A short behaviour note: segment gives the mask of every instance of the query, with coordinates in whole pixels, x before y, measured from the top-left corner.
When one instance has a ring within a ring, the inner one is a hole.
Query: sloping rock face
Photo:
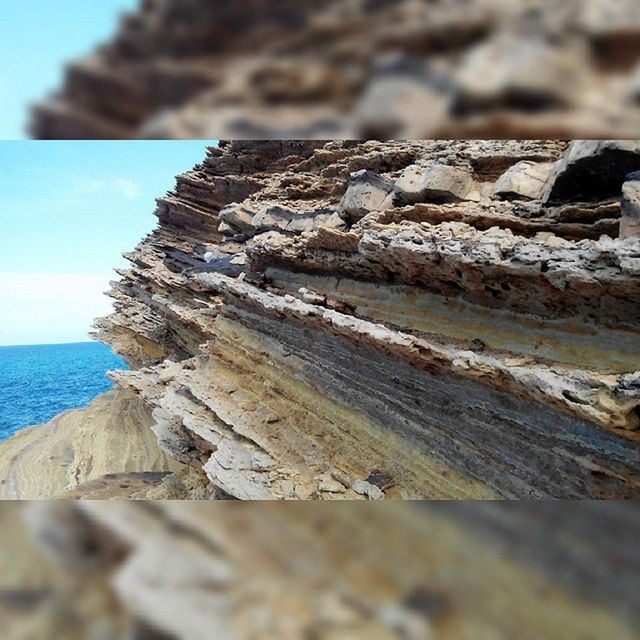
[[[140,498],[169,493],[168,489],[176,486],[181,475],[191,476],[193,472],[161,450],[150,428],[153,422],[145,405],[132,393],[124,389],[118,389],[97,398],[86,409],[69,411],[55,418],[51,422],[23,430],[0,444],[0,500],[39,500],[77,497],[90,498]],[[174,492],[170,497],[191,497],[186,491]]]
[[[0,505],[3,543],[0,549],[0,577],[0,619],[6,639],[19,640],[33,638],[135,638],[207,640],[213,637],[228,640],[373,640],[486,640],[490,638],[543,638],[551,640],[637,640],[639,619],[638,518],[633,504],[614,502],[524,502],[518,503],[486,503],[292,504],[174,502],[154,503],[45,503]]]
[[[97,323],[97,337],[113,346],[133,368],[113,375],[117,384],[138,394],[151,411],[160,445],[178,461],[204,471],[219,494],[243,499],[636,497],[640,487],[640,238],[619,239],[623,172],[615,195],[608,177],[606,195],[582,201],[584,171],[569,180],[576,144],[552,141],[235,142],[210,149],[203,163],[178,179],[175,190],[158,200],[159,226],[128,256],[132,265],[113,286],[116,314]],[[408,206],[396,187],[408,175],[444,165],[456,170],[447,171],[448,188],[459,193],[455,202],[441,203],[440,194],[427,190]],[[523,199],[513,175],[526,163],[527,176],[549,175],[550,184]],[[363,174],[373,189],[385,184],[386,198],[363,198]],[[542,196],[562,179],[563,203],[552,204]],[[355,199],[367,202],[367,211],[344,215]],[[589,162],[610,164],[611,157],[594,149]],[[463,175],[464,189],[450,183],[453,175]],[[345,197],[355,180],[360,189],[354,198]],[[640,163],[625,154],[625,171]]]
[[[41,138],[270,138],[425,138],[636,137],[640,128],[640,9],[636,0],[510,0],[303,0],[211,2],[207,0],[141,0],[139,10],[125,17],[115,38],[91,55],[69,66],[62,89],[34,109],[32,135]]]

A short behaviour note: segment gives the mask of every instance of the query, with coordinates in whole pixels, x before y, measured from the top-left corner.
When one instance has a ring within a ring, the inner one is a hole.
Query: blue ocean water
[[[60,413],[69,409],[85,407],[97,396],[110,390],[114,385],[106,376],[107,371],[127,368],[123,360],[108,347],[99,342],[73,344],[0,347],[0,440],[4,440],[23,428],[48,421]]]

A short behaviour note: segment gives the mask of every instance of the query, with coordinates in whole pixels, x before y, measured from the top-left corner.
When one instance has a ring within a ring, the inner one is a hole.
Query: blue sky
[[[109,311],[110,301],[101,294],[114,276],[113,268],[128,265],[120,254],[132,248],[155,227],[157,220],[153,214],[156,198],[173,188],[176,176],[204,159],[206,146],[215,141],[0,141],[0,345],[57,343],[83,341],[93,318]]]
[[[15,2],[1,0],[0,5],[0,61],[0,139],[12,139],[24,137],[29,105],[39,100],[61,84],[64,63],[92,52],[97,44],[108,40],[116,30],[120,13],[138,7],[138,0],[19,0]]]

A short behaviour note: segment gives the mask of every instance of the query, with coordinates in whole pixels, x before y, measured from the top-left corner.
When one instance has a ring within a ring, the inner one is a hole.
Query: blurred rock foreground
[[[211,2],[207,0],[145,0],[138,10],[124,17],[116,35],[90,55],[69,65],[62,88],[34,108],[31,129],[36,138],[193,138],[197,139],[372,138],[634,138],[640,135],[640,4],[635,0],[304,0]]]
[[[0,469],[6,469],[1,495],[13,498],[75,497],[292,499],[535,498],[636,498],[640,492],[640,239],[635,231],[640,144],[636,141],[409,141],[397,142],[233,141],[208,150],[202,163],[177,179],[175,189],[157,200],[158,227],[127,255],[131,265],[112,286],[115,314],[96,321],[96,336],[124,357],[131,370],[111,373],[118,389],[85,412],[76,412],[0,445]]]
[[[526,640],[636,640],[639,636],[639,522],[637,510],[631,503],[582,502],[344,504],[262,504],[174,502],[152,503],[62,503],[0,504],[3,538],[0,553],[0,623],[6,640],[135,640],[373,640],[485,640],[495,638]]]

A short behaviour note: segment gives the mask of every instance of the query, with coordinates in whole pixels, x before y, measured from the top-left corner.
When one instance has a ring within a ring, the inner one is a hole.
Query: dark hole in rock
[[[420,586],[411,590],[405,597],[404,604],[407,608],[427,618],[433,618],[444,614],[450,606],[449,597],[444,593]]]
[[[625,181],[627,175],[640,168],[640,154],[618,149],[608,149],[597,155],[586,157],[579,160],[566,168],[556,179],[548,199],[548,203],[558,203],[572,201],[597,201],[621,195],[622,185]]]
[[[392,475],[377,469],[374,469],[367,478],[367,482],[376,486],[383,490],[387,489],[393,486],[395,482]]]

